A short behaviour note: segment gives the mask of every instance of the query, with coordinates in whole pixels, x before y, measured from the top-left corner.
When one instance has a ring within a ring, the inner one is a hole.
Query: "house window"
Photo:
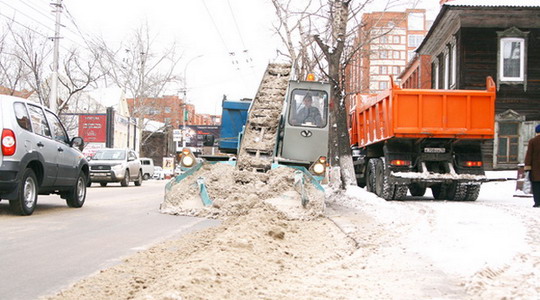
[[[518,161],[519,132],[519,123],[511,122],[500,122],[499,125],[497,157],[497,162],[502,164],[507,163],[517,163]]]
[[[388,50],[381,50],[379,54],[379,57],[385,59],[383,58],[388,58]]]
[[[379,83],[379,90],[384,90],[388,89],[388,82],[386,81],[382,81],[380,82]]]
[[[401,42],[400,36],[398,35],[394,35],[393,38],[393,43],[396,44],[400,44]]]
[[[502,31],[497,32],[498,38],[498,69],[497,84],[499,88],[501,83],[506,84],[523,84],[526,91],[527,87],[527,75],[526,71],[527,67],[527,46],[528,32],[522,31],[515,27]]]
[[[387,66],[380,66],[380,73],[378,74],[382,74],[385,75],[383,74],[388,74]]]
[[[524,48],[525,42],[523,38],[501,38],[500,41],[500,68],[499,70],[502,81],[523,81],[524,75]]]
[[[379,40],[380,43],[383,44],[388,44],[388,36],[384,35],[386,36],[381,36]]]
[[[393,51],[393,59],[399,59],[400,57],[400,51]]]
[[[166,112],[164,113],[171,113],[171,108],[169,107],[165,107],[164,111]]]

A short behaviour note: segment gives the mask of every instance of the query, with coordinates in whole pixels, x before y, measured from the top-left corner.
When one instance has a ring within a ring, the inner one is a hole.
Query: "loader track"
[[[260,172],[266,172],[271,168],[276,144],[276,137],[280,121],[280,117],[282,110],[292,65],[286,64],[269,64],[265,72],[259,88],[250,108],[246,125],[237,158],[237,169]]]

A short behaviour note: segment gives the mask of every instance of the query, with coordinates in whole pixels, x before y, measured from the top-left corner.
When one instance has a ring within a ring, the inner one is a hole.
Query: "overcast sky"
[[[221,100],[224,94],[230,99],[250,98],[254,97],[266,65],[276,58],[276,48],[280,46],[278,39],[272,31],[271,26],[275,19],[274,9],[269,0],[145,0],[93,0],[89,1],[71,0],[62,0],[67,10],[62,16],[63,27],[61,34],[66,37],[60,42],[66,44],[76,42],[84,44],[77,35],[83,34],[93,36],[100,35],[113,44],[125,38],[132,31],[146,22],[159,40],[165,43],[176,41],[178,46],[178,52],[182,54],[182,59],[177,71],[186,78],[187,100],[195,105],[198,113],[221,114]],[[42,28],[52,36],[54,20],[49,3],[56,0],[0,0],[0,17],[15,15],[23,23]],[[439,0],[425,0],[418,8],[430,9],[432,18],[436,15]],[[183,95],[181,91],[171,90],[169,94]]]

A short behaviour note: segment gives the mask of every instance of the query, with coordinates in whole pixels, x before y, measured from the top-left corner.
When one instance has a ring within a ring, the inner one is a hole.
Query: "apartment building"
[[[395,79],[403,70],[414,55],[414,51],[421,43],[428,30],[428,26],[425,9],[408,9],[403,12],[377,12],[367,13],[362,16],[362,25],[358,30],[353,48],[354,54],[346,70],[346,88],[347,94],[371,94],[380,92],[390,87],[390,75]]]

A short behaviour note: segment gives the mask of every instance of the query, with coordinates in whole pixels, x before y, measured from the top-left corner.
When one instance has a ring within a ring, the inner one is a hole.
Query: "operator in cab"
[[[307,94],[304,98],[302,103],[303,103],[302,107],[298,111],[295,118],[297,125],[310,125],[320,127],[323,125],[323,120],[322,122],[321,114],[318,108],[312,106],[313,100],[311,95]]]

